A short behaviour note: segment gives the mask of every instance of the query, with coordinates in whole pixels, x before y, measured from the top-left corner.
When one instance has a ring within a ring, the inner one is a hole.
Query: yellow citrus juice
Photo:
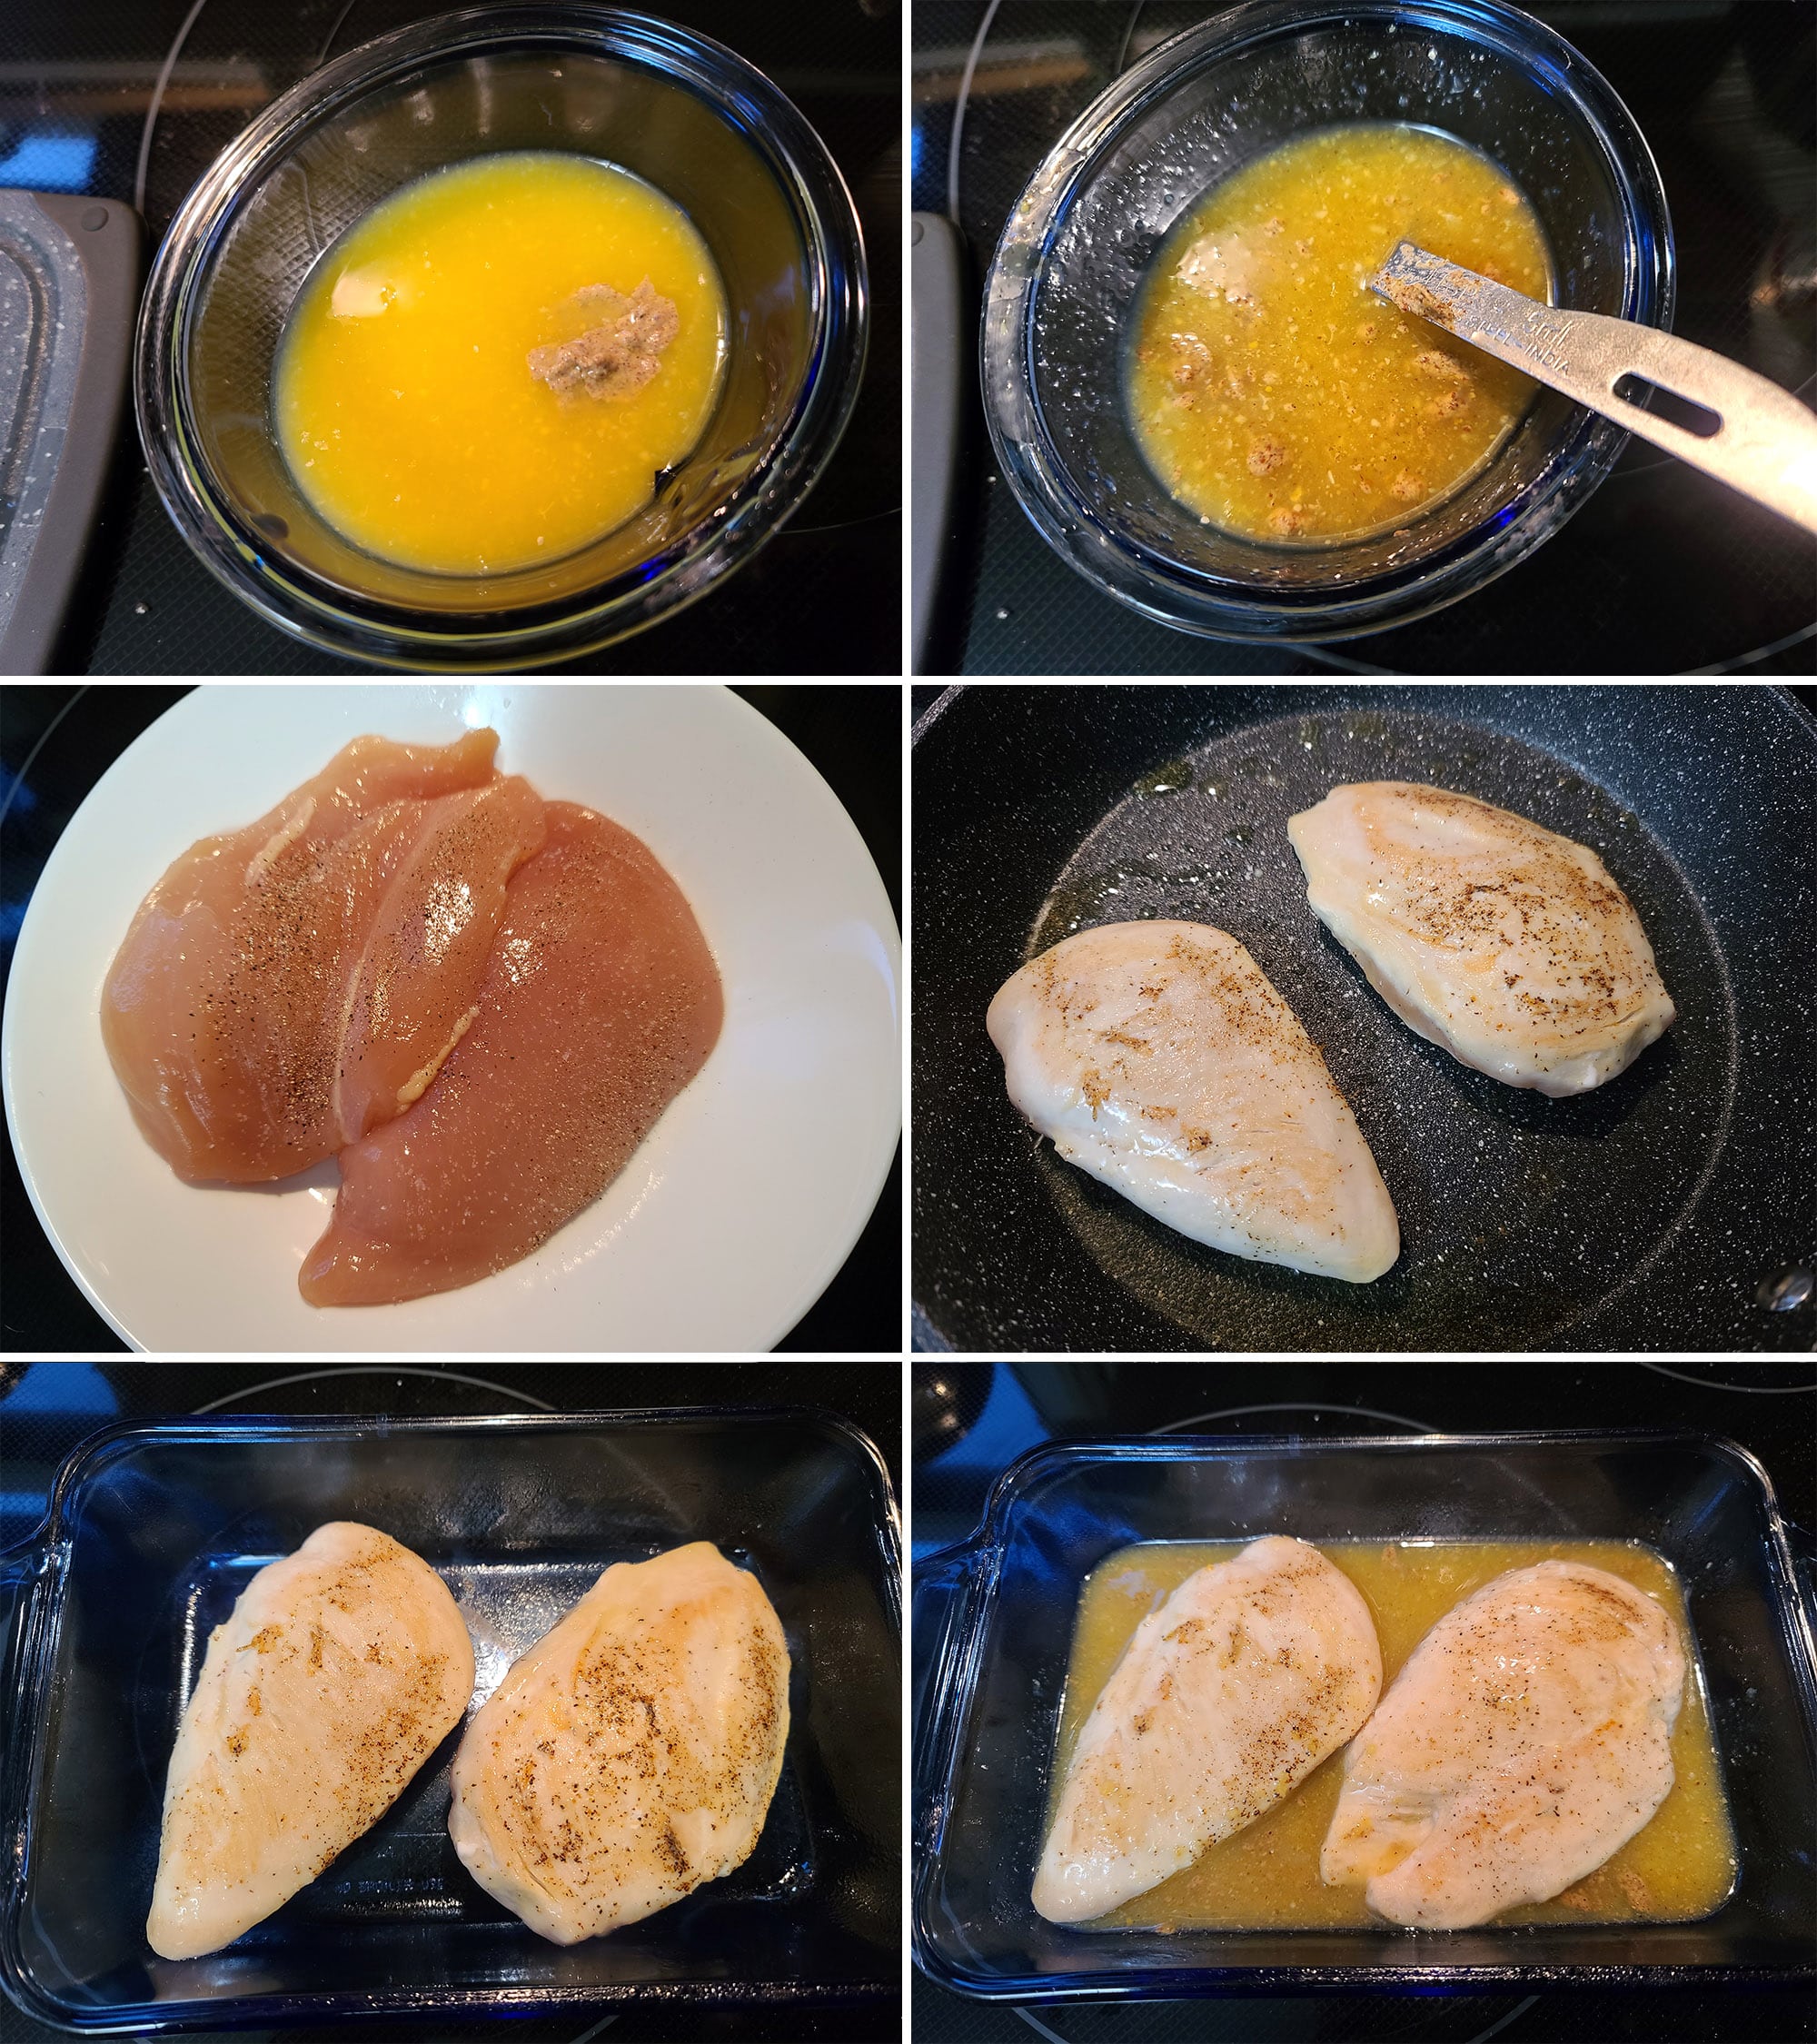
[[[1672,1742],[1675,1782],[1652,1821],[1599,1868],[1550,1901],[1512,1909],[1494,1920],[1500,1925],[1691,1920],[1709,1915],[1726,1899],[1734,1883],[1738,1860],[1705,1699],[1676,1574],[1658,1553],[1637,1543],[1605,1541],[1413,1543],[1320,1543],[1320,1551],[1350,1578],[1371,1608],[1382,1652],[1384,1693],[1421,1639],[1453,1607],[1498,1574],[1554,1557],[1587,1563],[1631,1582],[1670,1612],[1687,1650],[1688,1682]],[[1358,1887],[1325,1885],[1319,1858],[1341,1787],[1345,1754],[1340,1750],[1257,1821],[1208,1849],[1194,1864],[1097,1920],[1097,1929],[1273,1929],[1381,1926]],[[1139,1622],[1198,1568],[1233,1557],[1244,1542],[1139,1543],[1101,1562],[1081,1587],[1051,1782],[1056,1795],[1079,1731]]]
[[[1499,166],[1450,136],[1395,124],[1351,124],[1320,131],[1272,150],[1213,188],[1168,236],[1137,299],[1127,395],[1137,442],[1165,488],[1204,521],[1241,537],[1289,545],[1333,543],[1391,530],[1447,498],[1487,463],[1524,411],[1534,386],[1524,375],[1378,298],[1367,284],[1403,239],[1542,301],[1550,299],[1550,257],[1532,206]]]
[[[412,568],[458,575],[495,573],[561,558],[621,525],[650,501],[659,472],[682,460],[700,440],[718,395],[726,352],[728,316],[723,288],[702,236],[675,203],[630,174],[584,157],[554,152],[508,152],[475,159],[416,180],[377,206],[332,246],[297,297],[280,351],[274,401],[279,443],[302,492],[340,534],[369,552]],[[531,352],[575,341],[596,323],[598,286],[630,299],[644,280],[675,309],[676,326],[647,382],[601,393],[555,388],[531,367]]]

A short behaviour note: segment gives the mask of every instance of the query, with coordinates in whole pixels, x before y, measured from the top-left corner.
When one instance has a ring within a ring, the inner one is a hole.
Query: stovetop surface
[[[798,104],[834,155],[859,209],[870,271],[873,336],[858,403],[838,451],[794,520],[720,590],[640,635],[573,663],[568,670],[617,673],[899,673],[900,641],[900,235],[899,18],[891,0],[799,0],[786,7],[743,7],[734,0],[663,0],[663,15],[728,44],[765,73]],[[136,203],[154,250],[194,180],[260,109],[323,62],[408,23],[455,10],[448,0],[7,0],[0,24],[0,184],[81,192]],[[204,570],[162,508],[145,468],[127,405],[114,469],[54,664],[58,672],[310,674],[366,671],[269,627]]]
[[[996,471],[979,412],[974,420],[972,486],[956,594],[928,668],[978,673],[1310,673],[1340,670],[1418,674],[1732,672],[1796,674],[1817,670],[1817,541],[1647,444],[1632,440],[1610,477],[1559,536],[1484,590],[1427,620],[1324,648],[1258,646],[1201,639],[1149,622],[1097,591],[1048,549]],[[1769,375],[1809,400],[1817,382],[1817,9],[1806,0],[1525,0],[1606,76],[1634,114],[1660,164],[1674,225],[1680,267],[1676,332]],[[1003,224],[1029,175],[1071,121],[1135,58],[1215,10],[1195,0],[918,0],[913,14],[912,187],[914,207],[955,218],[964,233],[976,295]]]
[[[139,1363],[37,1364],[0,1362],[0,1551],[36,1532],[57,1466],[83,1438],[118,1420],[172,1420],[193,1413],[472,1416],[526,1411],[601,1411],[647,1406],[808,1404],[827,1408],[857,1424],[882,1453],[896,1491],[901,1484],[900,1376],[898,1364],[803,1364],[475,1365],[456,1370],[427,1365],[184,1365]],[[630,2006],[607,2018],[515,2017],[503,2033],[497,2023],[397,2021],[235,2033],[243,2044],[476,2044],[506,2033],[522,2044],[592,2044],[593,2039],[700,2044],[724,2039],[756,2044],[880,2044],[899,2035],[895,2007],[778,2011]],[[0,1996],[0,2044],[48,2044],[67,2033],[26,2019]],[[170,2044],[202,2044],[193,2034]]]
[[[187,690],[178,686],[10,685],[0,696],[0,1005],[25,910],[43,866],[77,809],[114,760]],[[900,694],[895,686],[752,684],[736,690],[801,750],[833,789],[863,837],[900,921]],[[102,1354],[124,1347],[73,1281],[36,1218],[9,1140],[0,1143],[0,1353]],[[900,1152],[863,1233],[821,1297],[777,1346],[792,1353],[895,1352],[899,1346],[901,1313]]]
[[[1784,1516],[1809,1537],[1817,1525],[1817,1365],[1679,1363],[1127,1364],[916,1364],[911,1374],[914,1563],[976,1532],[995,1478],[1025,1451],[1052,1439],[1163,1431],[1327,1436],[1516,1431],[1564,1427],[1689,1429],[1741,1443],[1766,1467]],[[968,2001],[916,1974],[912,1999],[915,2044],[1792,2044],[1817,2035],[1812,1996],[1792,1990],[1726,1995],[1689,1990],[1424,1996],[1263,1997],[1135,2005],[1047,2004],[1038,2009]],[[928,1642],[914,1638],[914,1692],[918,1692]]]

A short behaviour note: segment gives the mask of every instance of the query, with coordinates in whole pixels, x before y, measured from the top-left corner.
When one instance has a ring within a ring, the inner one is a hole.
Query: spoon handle
[[[1403,242],[1370,283],[1398,309],[1427,320],[1610,419],[1812,531],[1817,533],[1817,414],[1773,382],[1709,350],[1633,322],[1550,306]],[[1718,424],[1706,435],[1690,430],[1622,398],[1614,387],[1628,376],[1638,377],[1714,415]]]

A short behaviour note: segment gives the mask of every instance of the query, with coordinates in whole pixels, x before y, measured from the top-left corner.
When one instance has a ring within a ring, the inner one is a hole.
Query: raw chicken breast
[[[492,774],[496,734],[479,730],[447,747],[412,747],[361,738],[257,823],[233,834],[201,840],[174,864],[143,903],[111,967],[101,1002],[104,1041],[142,1132],[183,1179],[244,1182],[283,1177],[332,1154],[415,1100],[467,1024],[503,905],[507,876],[543,841],[542,803],[524,780]]]
[[[546,804],[547,848],[513,874],[474,1018],[416,1106],[342,1153],[343,1186],[329,1227],[303,1264],[302,1295],[319,1306],[382,1303],[458,1287],[517,1262],[604,1192],[673,1098],[703,1066],[720,1033],[723,1003],[717,968],[684,896],[644,846],[621,828],[574,804]]]
[[[1066,1160],[1099,1177],[1147,1213],[1189,1237],[1231,1254],[1362,1284],[1382,1275],[1399,1255],[1398,1220],[1367,1145],[1314,1043],[1243,947],[1219,929],[1187,922],[1144,921],[1096,928],[1067,938],[1014,974],[990,1003],[986,1027],[1004,1059],[1009,1098]]]
[[[1503,1083],[1560,1096],[1589,1091],[1618,1075],[1669,1027],[1676,1016],[1638,916],[1594,852],[1517,815],[1444,789],[1394,781],[1341,786],[1286,827],[1308,882],[1308,902],[1392,1008],[1416,1034]]]
[[[1142,1621],[1079,1732],[1033,1886],[1034,1908],[1056,1923],[1090,1920],[1156,1886],[1277,1803],[1365,1723],[1380,1691],[1381,1655],[1369,1608],[1348,1578],[1313,1546],[1296,1539],[1270,1535],[1187,1577],[1161,1608]]]
[[[569,1614],[514,1664],[469,1727],[455,1758],[449,1834],[472,1878],[545,1939],[568,1945],[643,1918],[740,1866],[754,1849],[779,1778],[789,1729],[789,1658],[781,1624],[756,1577],[729,1563],[710,1543],[695,1542],[641,1563],[611,1566]]]
[[[309,1883],[384,1813],[438,1744],[460,1723],[472,1691],[474,1666],[468,1633],[447,1587],[418,1556],[382,1532],[354,1523],[322,1525],[294,1553],[259,1571],[210,1638],[200,1679],[183,1712],[167,1776],[159,1862],[146,1932],[152,1949],[166,1960],[190,1959],[227,1946]]]
[[[1422,1640],[1346,1756],[1344,1785],[1322,1852],[1326,1882],[1366,1885],[1368,1906],[1398,1924],[1444,1930],[1478,1925],[1509,1908],[1553,1898],[1598,1867],[1650,1821],[1674,1782],[1670,1739],[1682,1701],[1686,1659],[1672,1619],[1657,1603],[1618,1576],[1579,1563],[1552,1560],[1497,1576],[1446,1614]]]

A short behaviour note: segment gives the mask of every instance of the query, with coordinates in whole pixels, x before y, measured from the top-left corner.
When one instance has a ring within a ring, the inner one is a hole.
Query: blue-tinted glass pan
[[[78,1447],[59,1475],[40,1539],[0,1560],[0,1690],[12,1702],[0,1763],[0,1980],[31,2015],[89,2032],[362,2020],[389,2011],[477,2017],[609,2008],[639,1999],[811,2004],[886,1999],[899,1991],[899,1564],[896,1515],[884,1468],[862,1434],[823,1413],[774,1409],[397,1421],[254,1419],[114,1427]],[[452,1735],[382,1821],[290,1903],[222,1953],[178,1963],[158,1960],[144,1940],[166,1768],[180,1710],[214,1627],[256,1569],[340,1517],[374,1523],[424,1556],[453,1591],[474,1640],[480,1698],[608,1565],[703,1537],[756,1573],[781,1617],[791,1654],[791,1728],[782,1776],[757,1850],[742,1868],[642,1922],[564,1950],[541,1940],[470,1880],[445,1834]]]
[[[1549,1985],[1778,1984],[1817,1978],[1817,1653],[1811,1605],[1763,1470],[1743,1448],[1703,1435],[1582,1433],[1353,1440],[1142,1438],[1055,1443],[1025,1455],[999,1479],[977,1541],[932,1558],[917,1576],[917,1662],[928,1669],[917,1711],[913,1934],[917,1961],[944,1986],[988,1999],[1169,1998],[1330,1989],[1425,1993]],[[1273,1532],[1308,1539],[1619,1539],[1652,1545],[1678,1570],[1703,1669],[1742,1864],[1734,1893],[1710,1918],[1690,1924],[1554,1925],[1471,1930],[1107,1931],[1054,1926],[1035,1914],[1029,1899],[1079,1585],[1105,1555],[1134,1541],[1246,1539]]]

